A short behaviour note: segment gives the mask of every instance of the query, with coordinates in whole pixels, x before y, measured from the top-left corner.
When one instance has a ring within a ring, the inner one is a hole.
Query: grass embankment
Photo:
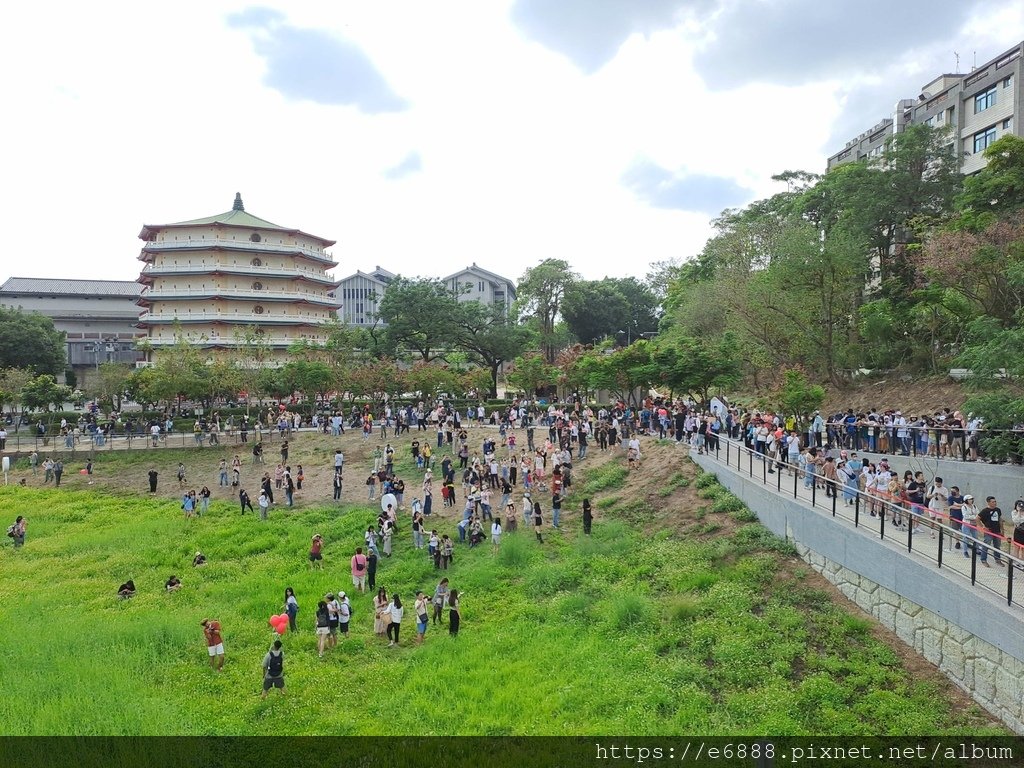
[[[412,549],[407,521],[377,579],[408,601],[401,648],[388,648],[372,634],[370,596],[355,597],[351,636],[320,662],[311,625],[316,602],[326,591],[349,590],[348,559],[374,513],[369,506],[310,507],[261,522],[225,501],[215,501],[208,517],[186,522],[175,502],[93,490],[6,488],[0,494],[7,517],[25,513],[31,520],[26,548],[0,552],[0,618],[8,639],[1,660],[0,731],[7,734],[755,734],[912,734],[999,731],[998,725],[934,676],[919,680],[908,672],[895,650],[873,637],[871,621],[853,617],[811,583],[815,577],[713,480],[664,447],[662,460],[674,470],[656,472],[659,447],[652,446],[652,466],[628,475],[619,457],[600,463],[580,481],[565,515],[567,532],[549,532],[540,546],[528,530],[506,537],[500,553],[460,547],[448,576],[464,596],[462,634],[455,640],[432,626],[422,647],[412,647],[414,589],[432,590],[439,576],[424,555]],[[301,606],[299,634],[286,636],[288,698],[259,701],[260,661],[272,638],[266,618],[281,611],[284,586],[294,586]],[[222,674],[210,671],[198,622],[211,615],[223,621],[228,662]],[[595,496],[598,519],[590,539],[577,533],[576,510],[585,493]],[[324,571],[310,571],[305,554],[314,531],[327,540]],[[128,602],[114,599],[116,586],[133,577],[140,593]],[[181,592],[166,595],[161,586],[172,572],[185,582]],[[188,563],[197,548],[206,552],[211,564],[194,571]],[[655,503],[630,489],[643,486]],[[453,534],[451,518],[438,525]]]

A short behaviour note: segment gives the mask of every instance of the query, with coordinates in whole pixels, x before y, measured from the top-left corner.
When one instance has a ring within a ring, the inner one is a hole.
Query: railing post
[[[941,568],[943,561],[943,548],[945,529],[944,525],[940,523],[939,526],[938,545],[937,560],[938,567]]]
[[[884,540],[885,536],[885,529],[886,511],[885,507],[884,502],[881,508],[880,521],[880,538]]]
[[[837,497],[838,495],[837,488],[834,488],[832,498],[832,516],[836,518]],[[829,480],[825,482],[830,482]]]
[[[907,510],[908,521],[907,532],[907,546],[908,552],[912,552],[912,539],[916,521],[912,510]]]
[[[859,488],[855,494],[855,501],[854,505],[855,509],[855,520],[854,518],[855,527],[859,527],[860,505],[860,493]]]
[[[753,475],[753,451],[748,450],[749,462],[749,475],[752,479]]]
[[[731,443],[727,441],[727,448],[726,463],[728,467],[730,463],[730,449]]]
[[[972,552],[971,557],[971,582],[972,586],[976,583],[977,561],[977,539],[972,536],[971,539],[971,548]]]
[[[1012,560],[1008,560],[1007,592],[1007,604],[1012,606],[1013,586],[1013,581],[1015,566]]]
[[[781,494],[781,478],[783,474],[781,464],[776,466],[777,480],[777,491]]]
[[[817,475],[815,475],[811,488],[812,492],[812,508],[816,506],[816,494],[817,484],[816,479]]]
[[[798,499],[798,489],[799,473],[798,469],[794,466],[793,475],[793,493],[794,499]]]
[[[762,465],[763,485],[767,485],[768,462],[769,460],[767,455],[762,455],[761,459],[762,461]]]

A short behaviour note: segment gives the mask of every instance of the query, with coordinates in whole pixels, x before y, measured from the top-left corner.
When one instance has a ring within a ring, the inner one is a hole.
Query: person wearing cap
[[[984,543],[991,545],[994,559],[997,565],[1002,565],[1001,550],[1003,535],[1002,509],[997,505],[996,497],[989,495],[986,499],[986,506],[980,509],[978,518],[984,527]],[[983,555],[982,562],[988,568],[987,558]]]
[[[311,568],[317,568],[322,569],[322,554],[323,540],[321,534],[315,534],[311,540],[311,546],[309,554],[309,559]]]
[[[978,549],[980,536],[978,528],[981,524],[979,518],[980,511],[975,503],[974,496],[966,493],[963,498],[963,503],[961,508],[963,525],[964,541],[963,556],[968,559],[971,557],[971,549]],[[987,562],[987,551],[984,546],[980,546],[980,555],[983,562]],[[969,543],[967,539],[973,539],[975,543]]]
[[[327,643],[329,648],[335,647],[337,643],[337,637],[340,618],[340,603],[336,598],[334,593],[326,593],[324,600],[327,606],[328,614],[328,638]]]
[[[338,594],[337,604],[338,602],[338,628],[342,638],[347,637],[351,615],[351,605],[348,597],[344,591]]]

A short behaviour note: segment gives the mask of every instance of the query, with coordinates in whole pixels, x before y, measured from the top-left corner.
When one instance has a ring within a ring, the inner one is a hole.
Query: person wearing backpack
[[[266,698],[269,691],[272,687],[280,690],[282,696],[285,696],[284,663],[284,657],[281,640],[275,640],[271,648],[263,659],[262,666],[264,672],[262,698]]]

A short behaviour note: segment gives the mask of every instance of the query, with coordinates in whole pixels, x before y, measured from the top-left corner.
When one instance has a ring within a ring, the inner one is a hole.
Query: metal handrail
[[[801,481],[806,482],[808,473],[785,462],[726,440],[724,461],[725,465],[752,480],[757,480],[774,493],[808,503],[814,509],[823,509],[817,488],[819,481],[835,483],[835,494],[828,498],[824,506],[834,518],[852,522],[855,528],[865,528],[873,521],[878,521],[878,533],[881,539],[900,540],[901,546],[906,546],[908,554],[916,554],[946,570],[968,578],[973,586],[980,587],[1005,598],[1008,604],[1024,608],[1024,603],[1014,599],[1013,591],[1015,570],[1024,568],[1024,559],[1004,550],[1002,542],[1013,538],[988,532],[983,526],[932,520],[929,516],[937,513],[904,507],[902,503],[896,504],[879,494],[873,495],[847,487],[842,481],[829,481],[814,472],[809,498],[801,498],[800,491]],[[986,563],[990,551],[1005,562],[1006,575],[999,577],[1003,583],[996,587],[978,577],[978,559]],[[969,550],[969,574],[965,574],[943,562],[944,548],[948,542],[952,552],[962,555]],[[920,543],[920,532],[924,530],[934,531],[937,547],[934,553]],[[891,523],[887,532],[886,520],[890,518],[910,521],[893,533]],[[723,462],[720,440],[713,449],[704,451],[718,461]],[[838,505],[838,497],[846,493],[854,495],[853,505]],[[792,472],[792,495],[788,486],[783,490],[782,475],[788,471]],[[872,517],[864,513],[865,506],[868,510],[881,508],[881,515]],[[962,550],[952,548],[952,543],[960,543]],[[985,537],[992,537],[996,540],[991,544]],[[973,536],[963,531],[975,531]],[[946,521],[953,519],[943,514]]]

